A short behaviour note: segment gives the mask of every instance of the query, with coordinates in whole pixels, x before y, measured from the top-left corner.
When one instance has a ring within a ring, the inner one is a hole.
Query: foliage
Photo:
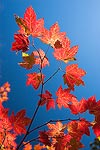
[[[49,30],[44,27],[44,19],[42,18],[37,20],[35,10],[31,6],[26,9],[23,18],[18,17],[20,16],[15,15],[15,19],[17,24],[19,28],[18,32],[14,34],[14,40],[15,40],[12,44],[12,51],[21,52],[22,54],[22,62],[17,63],[25,69],[29,70],[36,67],[38,71],[27,74],[27,78],[26,85],[28,86],[32,84],[33,90],[41,89],[39,95],[39,99],[37,103],[37,106],[35,110],[31,119],[25,116],[26,111],[22,109],[15,115],[13,111],[9,117],[8,112],[8,108],[4,108],[3,102],[8,100],[8,92],[10,92],[10,85],[8,82],[0,87],[0,117],[1,115],[0,122],[0,150],[17,150],[21,149],[26,150],[44,150],[42,149],[51,150],[77,150],[84,147],[83,143],[80,142],[84,134],[85,135],[90,136],[90,129],[92,129],[97,139],[100,139],[100,100],[97,102],[95,96],[91,96],[91,97],[87,99],[83,98],[79,101],[75,95],[70,92],[75,91],[75,86],[85,85],[83,78],[86,73],[83,69],[81,69],[77,63],[73,64],[67,64],[71,61],[75,61],[76,60],[75,56],[78,51],[78,45],[71,47],[71,42],[67,36],[65,32],[60,32],[60,28],[57,22],[51,26]],[[76,119],[66,118],[62,120],[59,117],[58,120],[50,120],[40,125],[35,128],[32,127],[32,125],[40,107],[46,105],[46,110],[48,111],[56,106],[61,110],[63,106],[65,109],[69,109],[72,114],[82,116],[80,115],[87,111],[94,116],[94,120],[91,122],[84,118],[80,117]],[[55,90],[56,99],[53,98],[53,94],[48,90],[44,90],[45,84],[55,76],[59,71],[62,72],[62,76],[65,86],[64,90],[61,84],[59,86],[56,92]],[[53,55],[56,60],[60,62],[60,64],[56,71],[48,78],[43,72],[44,67],[51,65],[47,56],[50,46],[54,50]],[[45,51],[40,48],[38,50],[33,42],[29,42],[31,37],[34,42],[36,37],[45,44],[49,45],[48,49]],[[38,138],[37,136],[27,142],[26,139],[29,135],[37,129],[39,130]],[[19,137],[17,136],[25,134],[18,145],[15,140]],[[32,45],[33,51],[29,55],[29,46]],[[66,66],[65,70],[62,69],[61,64],[65,62]],[[47,130],[40,131],[40,128],[46,126],[47,126]],[[31,142],[39,142],[36,144],[32,145]]]

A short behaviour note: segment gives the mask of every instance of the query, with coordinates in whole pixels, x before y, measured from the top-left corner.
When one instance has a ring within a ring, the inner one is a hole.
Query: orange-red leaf
[[[64,83],[68,85],[69,89],[74,90],[74,86],[77,85],[78,86],[82,84],[83,85],[84,85],[84,81],[80,78],[82,77],[87,73],[82,69],[77,67],[79,66],[76,64],[71,64],[73,65],[68,65],[66,68],[66,74],[63,75]]]
[[[28,78],[26,82],[26,85],[29,85],[27,86],[32,85],[34,89],[38,89],[38,88],[43,81],[45,76],[42,74],[42,77],[40,73],[38,73],[34,72],[34,73],[27,74]]]
[[[89,136],[90,134],[89,128],[91,125],[88,121],[83,118],[82,118],[78,121],[72,121],[67,124],[67,128],[68,132],[71,136],[76,138],[76,139],[80,140],[83,135],[85,134]]]
[[[31,69],[35,63],[35,60],[34,53],[32,53],[29,55],[25,53],[22,53],[22,57],[24,61],[24,62],[17,63],[22,67],[23,67],[27,69]]]
[[[65,37],[66,33],[64,32],[60,32],[60,28],[58,24],[59,23],[57,23],[53,24],[50,28],[50,30],[46,30],[48,29],[44,28],[42,35],[43,36],[39,39],[43,40],[41,41],[47,44],[50,44],[53,48],[55,44],[57,41],[62,41]]]
[[[18,32],[21,34],[23,34],[27,36],[32,35],[34,37],[40,37],[42,34],[44,26],[44,19],[42,18],[37,20],[36,18],[36,14],[33,8],[31,7],[33,6],[31,6],[27,8],[24,14],[24,18],[20,18],[20,17],[15,15],[16,22],[20,28],[20,30]]]
[[[96,102],[96,97],[94,96],[90,96],[92,97],[88,98],[88,102],[87,100],[88,104],[89,113],[92,114],[96,115],[99,114],[100,106],[100,101]]]
[[[44,19],[42,18],[38,20],[36,20],[36,14],[33,8],[31,7],[33,6],[31,6],[27,8],[24,15],[24,19],[26,22],[26,24],[29,30],[31,35],[34,37],[40,37],[42,34],[43,29],[44,25]]]
[[[24,52],[28,50],[29,42],[28,37],[22,34],[14,34],[14,38],[15,40],[12,44],[12,49],[13,51],[17,51],[22,50]]]
[[[84,98],[79,101],[74,97],[71,99],[71,103],[69,104],[68,105],[71,111],[71,113],[76,115],[80,113],[82,113],[86,111],[87,111],[88,107],[88,106],[87,102]]]
[[[66,37],[62,42],[62,44],[61,42],[59,46],[54,45],[58,48],[54,48],[54,54],[53,52],[54,57],[58,60],[64,61],[66,63],[72,60],[76,60],[75,56],[78,50],[78,46],[72,46],[74,47],[70,48],[70,40]]]
[[[10,117],[10,121],[12,124],[14,130],[16,134],[25,134],[26,132],[26,126],[29,125],[29,124],[31,120],[30,118],[26,117],[25,118],[26,111],[24,110],[20,110],[22,111],[19,111],[15,116],[13,111]]]
[[[45,103],[46,105],[47,112],[50,108],[55,108],[54,98],[53,100],[52,95],[47,89],[44,94],[41,94],[39,95],[41,99],[40,100],[38,104],[41,106],[43,106]]]
[[[62,134],[64,135],[64,130],[66,129],[66,125],[64,125],[59,121],[57,122],[55,123],[57,124],[53,124],[49,123],[47,125],[49,129],[48,131],[48,135],[51,137],[56,137]]]
[[[59,108],[62,108],[62,106],[66,108],[70,107],[68,105],[71,101],[72,97],[74,97],[71,93],[70,95],[70,91],[67,89],[62,89],[62,86],[60,86],[57,91],[56,94],[57,97],[56,102]]]

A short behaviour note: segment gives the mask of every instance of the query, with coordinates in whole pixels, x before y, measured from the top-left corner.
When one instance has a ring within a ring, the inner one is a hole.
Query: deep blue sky
[[[76,87],[75,93],[79,100],[83,97],[87,98],[93,95],[96,95],[97,100],[100,99],[100,93],[99,89],[100,83],[100,0],[19,0],[21,1],[15,0],[2,0],[0,3],[0,85],[7,81],[11,84],[11,92],[9,95],[10,99],[5,105],[10,108],[11,112],[13,110],[16,112],[24,107],[27,111],[27,115],[31,116],[37,102],[38,98],[39,91],[35,91],[30,87],[26,87],[25,83],[26,81],[26,74],[30,72],[20,67],[17,63],[21,61],[20,54],[16,55],[15,53],[11,51],[11,45],[14,40],[12,35],[19,29],[15,22],[14,13],[22,17],[27,7],[31,5],[34,9],[37,15],[38,19],[43,17],[45,21],[45,27],[49,28],[53,24],[58,21],[61,31],[65,31],[70,39],[72,46],[79,45],[79,50],[77,56],[76,56],[79,67],[83,68],[87,73],[87,74],[84,78],[85,83],[85,87]],[[46,120],[53,118],[51,117],[58,118],[62,118],[69,117],[67,112],[65,109],[62,111],[56,110],[52,110],[45,114],[45,109],[44,107],[40,109],[38,116],[37,114],[37,119],[36,124],[40,124],[43,120],[48,121]],[[61,74],[57,76],[46,85],[46,88],[53,93],[57,90],[58,86],[64,82],[60,78]],[[46,72],[48,76],[58,68],[54,61],[51,54],[50,54],[51,67],[45,69],[45,74]],[[42,44],[37,42],[37,47],[42,47]],[[89,143],[89,138],[86,139],[85,144]],[[54,51],[51,48],[51,53]],[[59,78],[61,81],[58,82]],[[63,86],[64,88],[67,86]]]

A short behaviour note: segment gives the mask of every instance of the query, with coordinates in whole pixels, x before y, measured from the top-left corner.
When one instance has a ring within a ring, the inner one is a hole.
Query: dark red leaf
[[[12,44],[12,49],[13,51],[17,51],[22,50],[22,52],[26,52],[28,50],[29,42],[28,37],[22,34],[14,34],[14,38],[15,40]]]

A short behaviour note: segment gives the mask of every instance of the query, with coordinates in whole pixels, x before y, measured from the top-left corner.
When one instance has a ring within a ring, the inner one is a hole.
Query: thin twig
[[[38,129],[48,124],[49,123],[58,122],[58,121],[62,122],[67,121],[76,121],[80,120],[80,116],[78,119],[69,119],[71,118],[64,119],[54,120],[50,120],[47,122],[43,124],[36,127],[29,132],[29,134]]]
[[[60,69],[60,66],[50,77],[42,84],[45,84],[51,79],[55,76],[53,75],[56,75]]]

